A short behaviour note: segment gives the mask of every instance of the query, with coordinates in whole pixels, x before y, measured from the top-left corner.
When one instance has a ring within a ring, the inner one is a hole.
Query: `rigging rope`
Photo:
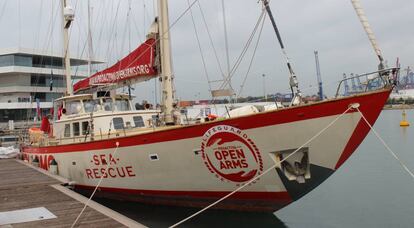
[[[57,16],[59,10],[54,11],[54,5],[52,1],[52,3],[51,18],[48,25],[46,37],[48,38],[44,41],[43,45],[40,45],[39,41],[40,33],[40,26],[41,28],[40,22],[43,2],[42,0],[40,5],[39,22],[39,31],[36,42],[34,46],[39,46],[39,50],[44,50],[48,48],[49,46],[53,41],[53,34],[54,26],[52,25],[56,24]],[[35,84],[38,85],[40,77],[40,73],[41,75],[43,70],[42,68],[35,69],[36,73],[36,77]],[[32,114],[32,108],[28,110],[26,117],[27,117],[26,125],[29,126],[29,122]],[[42,64],[45,56],[43,55],[42,55],[39,60],[40,60],[39,64]],[[33,98],[35,98],[36,94],[38,90],[38,87],[36,85],[35,89]],[[34,100],[36,99],[31,99],[30,103],[30,107],[32,107]],[[57,8],[59,8],[60,4],[60,0],[58,4],[57,3]],[[30,95],[30,99],[33,96],[31,95]]]
[[[0,15],[0,22],[1,20],[1,19],[4,14],[7,3],[7,1],[4,1],[4,2]]]
[[[192,8],[195,3],[199,1],[200,0],[194,0],[186,10],[179,15],[174,22],[170,24],[165,32],[165,33],[161,34],[159,34],[159,36],[155,41],[154,43],[156,43],[163,38],[164,34],[166,33],[170,31],[184,15]],[[142,57],[145,53],[145,52],[150,51],[153,45],[151,46],[150,46],[146,49],[138,56],[129,63],[130,64],[125,67],[127,68],[129,67]]]
[[[97,22],[100,21],[104,23],[105,25],[106,17],[103,16],[103,19],[99,19],[100,13],[106,10],[104,9],[102,9],[104,4],[101,4],[98,6],[102,7],[98,10],[98,14],[96,14],[96,18],[95,22],[92,27],[94,28],[97,27]],[[82,50],[80,53],[80,58],[83,58],[83,56],[85,52],[88,42],[84,42]],[[102,25],[99,35],[99,39],[98,43],[99,43],[102,36],[102,32],[104,27]],[[91,51],[92,53],[96,53],[95,51],[92,45],[92,49]],[[97,44],[96,47],[97,48],[98,48]],[[92,29],[91,32],[92,34]],[[93,19],[92,17],[91,19]],[[77,69],[78,71],[78,68]]]
[[[242,61],[245,55],[248,50],[253,39],[260,25],[260,23],[265,14],[265,10],[263,9],[261,14],[260,15],[250,36],[241,53],[237,59],[230,72],[231,72],[224,82],[222,84],[220,87],[220,89],[222,89],[226,87],[229,82],[229,80],[233,77],[235,73]]]
[[[208,26],[206,21],[205,17],[200,1],[197,2],[197,3],[200,10],[201,16],[202,16],[202,20],[209,38],[210,44],[212,48],[217,63],[220,71],[223,78],[224,80],[225,76],[225,73],[224,73],[218,56],[217,51],[213,42],[213,40]],[[209,82],[210,84],[210,81]]]
[[[125,24],[123,33],[121,39],[121,48],[119,50],[119,56],[122,56],[122,54],[124,51],[125,42],[128,37],[128,53],[132,52],[131,51],[130,42],[130,22],[129,24],[130,18],[130,13],[131,9],[129,4],[128,12],[127,10],[127,12]],[[127,37],[126,33],[129,32],[128,36]],[[130,5],[130,1],[130,0],[127,2],[129,2]]]
[[[233,90],[231,83],[231,79],[230,74],[231,73],[230,68],[229,51],[228,42],[227,25],[226,20],[225,7],[224,0],[221,0],[222,9],[222,13],[224,30],[225,46],[226,58],[227,70],[225,80],[229,81],[228,82],[227,84],[228,84],[231,90]]]
[[[364,115],[360,110],[359,108],[356,108],[359,113],[366,123],[374,133],[376,136],[381,142],[388,151],[400,164],[409,175],[414,179],[414,173],[411,171],[410,170],[396,154],[396,153],[391,150],[391,149],[382,138],[369,122]]]
[[[251,69],[254,59],[256,53],[260,40],[262,32],[263,29],[266,16],[264,16],[262,20],[262,24],[259,32],[256,44],[254,48],[252,56],[249,64],[248,69],[246,73],[242,83],[241,86],[240,90],[237,96],[238,97],[240,96],[242,92],[246,81]]]
[[[198,2],[200,0],[194,0],[190,5],[189,7],[184,10],[185,11],[181,13],[169,26],[165,32],[165,33],[169,32],[186,13],[192,8],[194,4]],[[126,67],[127,68],[129,67],[142,57],[146,52],[151,50],[152,46],[149,46],[148,48],[144,50],[141,54],[131,61]],[[159,36],[154,43],[158,42],[161,38],[162,39],[164,34],[159,34]],[[108,49],[108,54],[109,52],[109,47]]]
[[[21,47],[21,2],[22,1],[18,0],[18,46]]]
[[[144,39],[145,41],[145,29],[144,31],[144,36],[142,36],[138,28],[138,26],[137,22],[136,22],[134,17],[132,17],[132,21],[137,32],[138,37],[141,43]],[[145,4],[144,2],[144,6],[145,8]],[[145,16],[143,17],[145,18]],[[145,19],[143,20],[145,21]],[[145,28],[145,26],[143,27]]]
[[[380,61],[380,64],[383,64],[383,59],[381,51],[378,45],[374,34],[371,28],[367,18],[364,12],[360,2],[359,0],[351,0],[351,2],[360,21],[364,29],[373,48],[376,54]]]
[[[196,39],[197,39],[197,42],[200,53],[203,66],[206,78],[208,82],[209,90],[209,92],[213,91],[211,86],[208,72],[204,56],[200,41],[198,33],[195,22],[193,14],[192,9],[190,9],[190,13],[194,30]],[[187,0],[188,5],[190,5],[190,0]]]
[[[117,31],[115,28],[118,26],[115,26],[118,16],[120,5],[121,1],[118,1],[118,5],[117,6],[115,15],[113,19],[113,23],[111,27],[111,31],[109,35],[110,35],[109,38],[108,46],[106,56],[107,60],[108,58],[109,60],[112,55],[114,47],[116,44]],[[112,33],[114,38],[113,40],[112,38]],[[112,46],[111,48],[111,44],[112,42]]]
[[[189,220],[221,202],[242,189],[249,185],[275,168],[279,166],[283,162],[293,155],[299,151],[308,144],[318,137],[330,127],[351,109],[353,109],[353,105],[350,105],[343,113],[338,116],[331,122],[325,127],[307,141],[294,151],[290,154],[277,163],[276,163],[259,175],[253,178],[249,181],[245,183],[233,191],[221,198],[207,206],[197,212],[178,222],[169,227],[171,228],[176,227]]]
[[[71,226],[71,228],[75,227],[76,224],[87,207],[89,203],[93,197],[96,192],[98,188],[102,182],[107,173],[109,166],[111,163],[112,162],[108,159],[105,170],[100,179],[94,190],[81,211]],[[119,142],[116,142],[116,147],[113,153],[111,154],[108,155],[114,157],[115,157],[116,154],[118,150],[119,146]]]

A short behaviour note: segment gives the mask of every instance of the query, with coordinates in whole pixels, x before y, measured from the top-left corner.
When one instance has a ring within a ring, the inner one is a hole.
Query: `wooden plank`
[[[61,182],[42,173],[24,164],[13,159],[0,159],[0,211],[8,211],[15,210],[38,207],[44,207],[58,217],[53,219],[29,222],[25,223],[13,224],[12,227],[70,227],[84,206],[84,204],[72,197],[67,193],[63,192],[56,186],[60,186]],[[126,227],[124,225],[110,217],[94,209],[88,207],[75,227]]]

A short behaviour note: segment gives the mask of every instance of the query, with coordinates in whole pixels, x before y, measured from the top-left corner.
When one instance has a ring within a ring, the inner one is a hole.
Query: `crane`
[[[349,94],[349,87],[347,77],[345,73],[344,72],[343,77],[344,81],[343,79],[345,85],[344,90],[344,96],[348,96]]]
[[[322,82],[320,68],[318,55],[318,51],[314,51],[316,66],[317,78],[319,90],[318,94],[321,101],[322,100],[324,99],[323,93]]]

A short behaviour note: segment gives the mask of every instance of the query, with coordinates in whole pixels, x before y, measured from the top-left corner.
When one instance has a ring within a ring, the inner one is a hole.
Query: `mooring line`
[[[351,104],[343,113],[338,116],[330,123],[324,128],[312,137],[302,145],[290,154],[280,161],[269,168],[259,175],[253,178],[249,181],[245,183],[238,188],[221,198],[207,206],[193,214],[182,220],[170,226],[170,228],[172,228],[176,227],[189,220],[205,211],[210,208],[214,206],[239,191],[266,174],[278,166],[283,162],[296,153],[319,136],[330,127],[339,119],[344,115],[351,109],[355,108],[353,104]]]
[[[370,123],[368,121],[363,114],[359,109],[360,108],[356,108],[361,116],[370,128],[374,133],[379,140],[381,141],[384,146],[390,153],[400,164],[413,179],[414,179],[414,175],[412,171],[403,163],[401,159],[397,156],[380,136]]]
[[[100,185],[103,180],[103,179],[106,174],[110,164],[111,163],[109,159],[108,159],[106,168],[105,168],[104,172],[101,177],[99,181],[91,195],[85,204],[83,208],[71,226],[71,228],[74,228],[76,224],[80,218],[82,214],[83,214],[89,203],[93,197]],[[113,153],[111,154],[113,158],[115,156],[119,147],[119,142],[116,142],[116,147]]]

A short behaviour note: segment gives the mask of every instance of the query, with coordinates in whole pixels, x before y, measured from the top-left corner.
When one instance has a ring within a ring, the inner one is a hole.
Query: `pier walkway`
[[[40,169],[29,165],[20,160],[10,159],[0,159],[0,228],[7,227],[71,227],[76,218],[84,206],[83,202],[86,202],[87,198],[68,189],[62,186],[64,179],[50,174]],[[76,227],[144,227],[144,226],[120,214],[93,201],[91,201],[89,205],[75,226]],[[44,208],[52,213],[51,218],[40,216],[35,221],[23,222],[14,222],[6,224],[14,219],[21,220],[25,218],[29,220],[32,215],[37,213],[28,214],[15,213],[14,211],[26,209],[33,209],[38,213],[38,208]]]

